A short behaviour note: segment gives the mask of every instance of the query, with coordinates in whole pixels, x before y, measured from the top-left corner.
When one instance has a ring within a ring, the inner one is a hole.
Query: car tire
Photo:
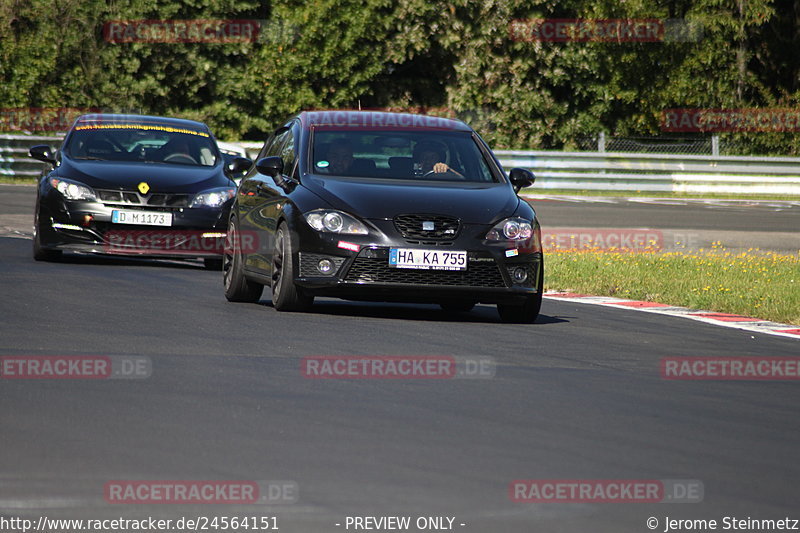
[[[62,251],[60,250],[50,249],[42,247],[40,238],[39,217],[39,212],[37,208],[35,219],[33,233],[33,256],[34,260],[39,261],[55,262],[60,260],[62,256]]]
[[[445,312],[450,313],[465,313],[471,311],[475,307],[476,303],[475,301],[467,300],[450,300],[441,302],[440,301],[440,306]]]
[[[292,258],[295,245],[292,241],[292,235],[285,223],[281,223],[275,237],[275,246],[272,258],[272,300],[274,308],[278,311],[306,311],[312,306],[314,297],[303,294],[301,289],[294,282],[294,271]]]
[[[544,275],[543,262],[540,262],[539,273],[537,287],[537,293],[527,297],[524,303],[520,304],[498,304],[497,309],[502,322],[507,323],[517,323],[530,324],[535,322],[539,314],[542,302],[543,294],[543,283]]]
[[[249,280],[245,277],[243,266],[244,262],[242,257],[241,248],[238,244],[238,225],[235,218],[231,218],[222,263],[223,274],[224,292],[227,300],[233,302],[258,302],[263,292],[263,285]]]
[[[207,270],[218,271],[222,270],[223,264],[223,258],[204,258],[204,266]]]

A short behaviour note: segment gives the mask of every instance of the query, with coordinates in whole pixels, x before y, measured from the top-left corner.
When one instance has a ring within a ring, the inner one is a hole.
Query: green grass
[[[642,191],[604,191],[582,190],[558,189],[544,189],[538,188],[535,186],[521,190],[521,195],[532,196],[547,195],[580,196],[624,197],[673,198],[721,199],[775,200],[800,200],[800,195],[772,194],[721,194],[717,193],[711,194],[666,192]]]
[[[24,184],[35,185],[38,181],[39,178],[20,178],[12,176],[0,176],[0,183],[5,184]]]
[[[545,289],[657,302],[671,305],[743,315],[796,325],[800,325],[800,254],[791,255],[751,250],[737,254],[716,247],[696,252],[655,252],[633,253],[601,251],[554,251],[546,254]]]

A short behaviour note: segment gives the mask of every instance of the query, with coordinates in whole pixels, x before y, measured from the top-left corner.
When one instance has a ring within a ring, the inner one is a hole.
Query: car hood
[[[140,182],[147,182],[153,192],[191,193],[206,189],[233,185],[223,174],[221,164],[214,167],[190,166],[159,163],[136,163],[101,161],[77,161],[65,158],[57,170],[58,176],[79,181],[92,188],[126,190],[135,190]]]
[[[390,219],[399,214],[418,213],[450,215],[459,218],[465,223],[488,224],[507,216],[511,216],[517,208],[519,200],[508,184],[490,183],[450,183],[417,185],[412,181],[390,181],[330,178],[313,175],[304,178],[302,184],[334,207],[366,219]]]

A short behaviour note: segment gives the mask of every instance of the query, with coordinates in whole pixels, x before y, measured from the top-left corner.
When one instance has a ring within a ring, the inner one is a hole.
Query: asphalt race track
[[[736,201],[712,200],[688,203],[679,199],[655,201],[641,198],[624,201],[596,196],[591,202],[575,202],[565,196],[564,200],[531,200],[545,228],[559,226],[611,227],[640,227],[688,229],[703,231],[786,232],[796,233],[800,223],[800,202],[794,201]],[[36,192],[33,186],[0,184],[0,215],[32,215]]]
[[[220,273],[203,270],[198,263],[71,256],[56,264],[34,262],[29,240],[10,231],[0,239],[0,340],[0,356],[147,356],[153,371],[146,379],[68,380],[0,380],[0,517],[95,519],[198,516],[274,516],[282,533],[344,531],[347,516],[454,517],[452,529],[467,532],[645,532],[650,516],[658,520],[657,532],[669,519],[799,518],[799,381],[674,381],[661,378],[660,359],[677,356],[799,356],[799,341],[629,310],[545,300],[538,323],[528,326],[501,324],[493,307],[479,306],[466,315],[447,316],[437,306],[357,303],[321,299],[310,314],[276,313],[266,295],[259,304],[231,304],[223,298]],[[104,486],[112,480],[287,480],[299,489],[297,502],[266,505],[110,504],[104,497]],[[703,484],[702,503],[516,503],[509,498],[510,482],[521,479],[604,480],[696,480]],[[303,357],[355,355],[493,357],[497,364],[495,375],[484,379],[307,379],[300,371]],[[704,224],[761,217],[760,230],[785,231],[797,208],[766,216],[756,206],[745,213],[705,208]],[[32,210],[32,187],[0,187],[0,212],[7,228]],[[558,217],[557,204],[543,202],[542,211]]]

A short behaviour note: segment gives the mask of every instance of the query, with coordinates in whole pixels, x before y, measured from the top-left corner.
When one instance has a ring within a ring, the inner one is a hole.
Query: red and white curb
[[[615,308],[624,308],[670,316],[675,316],[699,321],[720,326],[792,338],[800,339],[800,327],[787,324],[783,324],[756,318],[717,312],[698,310],[659,303],[643,301],[639,301],[610,297],[604,297],[562,292],[546,292],[543,297],[554,300],[570,302],[605,306]]]

